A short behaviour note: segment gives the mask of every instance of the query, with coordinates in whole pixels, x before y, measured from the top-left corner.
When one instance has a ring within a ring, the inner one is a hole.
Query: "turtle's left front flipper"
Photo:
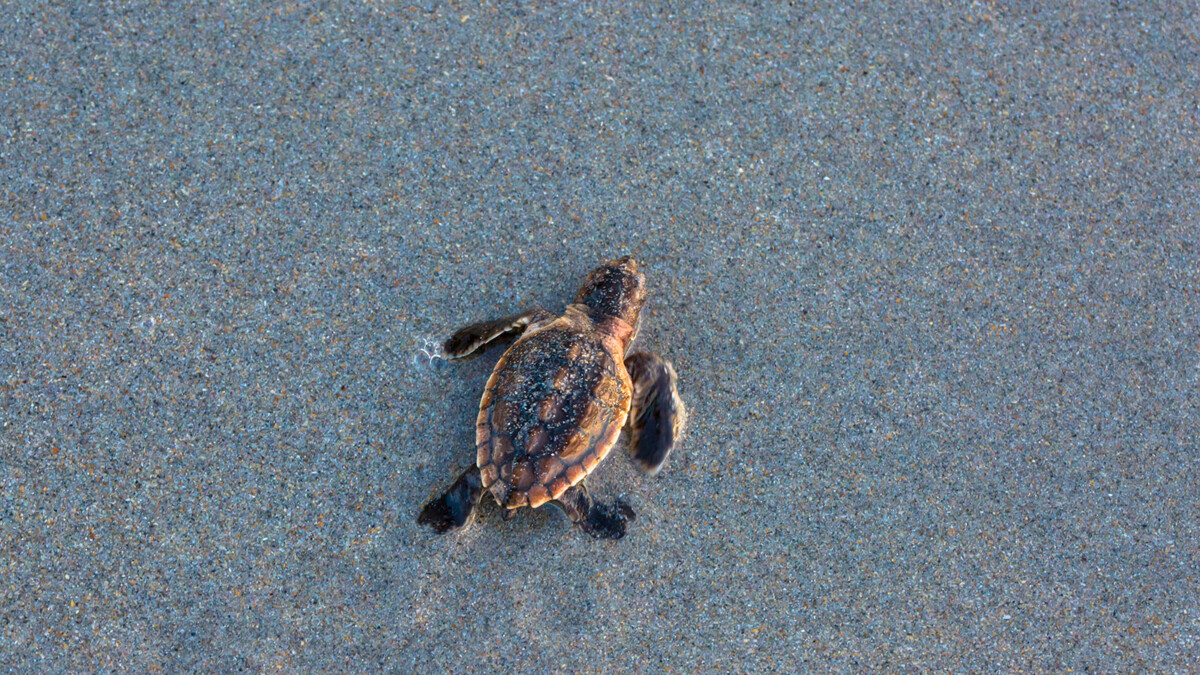
[[[447,357],[451,359],[462,359],[474,356],[496,341],[520,335],[531,325],[552,318],[553,314],[538,307],[523,313],[481,322],[467,326],[457,331],[441,345]]]
[[[660,469],[682,433],[686,419],[686,409],[678,393],[676,384],[677,376],[671,364],[656,354],[647,352],[638,352],[627,357],[625,363],[633,385],[633,399],[626,427],[629,433],[629,449],[634,460],[647,473],[653,475]]]

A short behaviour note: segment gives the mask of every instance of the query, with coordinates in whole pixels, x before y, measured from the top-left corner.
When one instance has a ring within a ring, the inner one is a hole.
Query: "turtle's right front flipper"
[[[633,400],[627,422],[627,429],[629,433],[629,448],[634,460],[646,473],[653,475],[657,473],[676,444],[686,422],[686,408],[678,393],[676,382],[676,374],[670,363],[658,355],[647,352],[639,352],[628,356],[625,363],[633,385]]]
[[[448,359],[461,359],[476,355],[481,352],[491,343],[502,338],[518,336],[532,324],[554,316],[550,312],[540,309],[534,309],[523,313],[502,318],[473,324],[458,330],[443,343],[443,349]]]
[[[439,535],[453,528],[459,528],[465,525],[478,504],[482,494],[482,480],[479,468],[474,465],[460,476],[457,480],[444,494],[425,505],[418,517],[418,523],[432,527]]]

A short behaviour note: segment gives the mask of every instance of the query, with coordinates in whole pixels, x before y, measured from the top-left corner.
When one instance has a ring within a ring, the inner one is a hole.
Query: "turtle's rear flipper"
[[[516,336],[523,332],[530,324],[553,316],[548,310],[534,309],[523,313],[502,318],[473,324],[458,330],[441,345],[448,359],[460,359],[479,354],[492,342],[503,338]]]
[[[567,489],[558,499],[550,502],[563,510],[574,523],[593,538],[620,539],[625,535],[627,521],[635,519],[635,515],[631,508],[623,501],[619,499],[611,504],[601,504],[592,500],[584,484],[578,484]]]
[[[479,503],[482,493],[482,482],[480,472],[476,466],[472,466],[459,477],[456,481],[444,494],[425,505],[418,517],[418,523],[432,527],[439,534],[454,528],[460,528],[466,523]]]
[[[656,354],[645,352],[638,352],[627,357],[625,363],[633,385],[633,399],[627,422],[627,429],[629,433],[629,448],[634,461],[646,472],[652,475],[658,472],[678,440],[686,421],[686,409],[678,393],[676,385],[676,374],[671,364]]]

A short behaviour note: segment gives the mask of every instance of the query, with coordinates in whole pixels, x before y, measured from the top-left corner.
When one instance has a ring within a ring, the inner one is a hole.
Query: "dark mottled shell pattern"
[[[480,469],[484,487],[490,489],[498,502],[511,509],[527,505],[535,508],[561,495],[567,488],[580,482],[608,453],[616,441],[629,412],[632,388],[624,364],[621,343],[594,329],[586,317],[569,314],[517,341],[497,363],[483,393],[477,424],[477,464]]]

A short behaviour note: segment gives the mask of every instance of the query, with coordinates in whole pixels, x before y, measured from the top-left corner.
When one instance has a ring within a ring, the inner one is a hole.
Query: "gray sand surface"
[[[315,3],[4,3],[0,16],[0,666],[10,672],[1110,672],[1200,673],[1200,20],[1193,3],[1053,2],[1007,10],[988,3],[679,4],[388,4],[372,1]],[[421,362],[420,347],[469,322],[537,304],[559,311],[597,261],[628,252],[645,264],[654,296],[640,343],[673,359],[693,418],[686,440],[658,478],[640,476],[618,449],[590,481],[594,494],[625,497],[640,514],[622,542],[592,542],[551,508],[503,521],[491,502],[467,531],[439,538],[415,525],[416,511],[473,457],[473,409],[498,351],[461,365]]]

